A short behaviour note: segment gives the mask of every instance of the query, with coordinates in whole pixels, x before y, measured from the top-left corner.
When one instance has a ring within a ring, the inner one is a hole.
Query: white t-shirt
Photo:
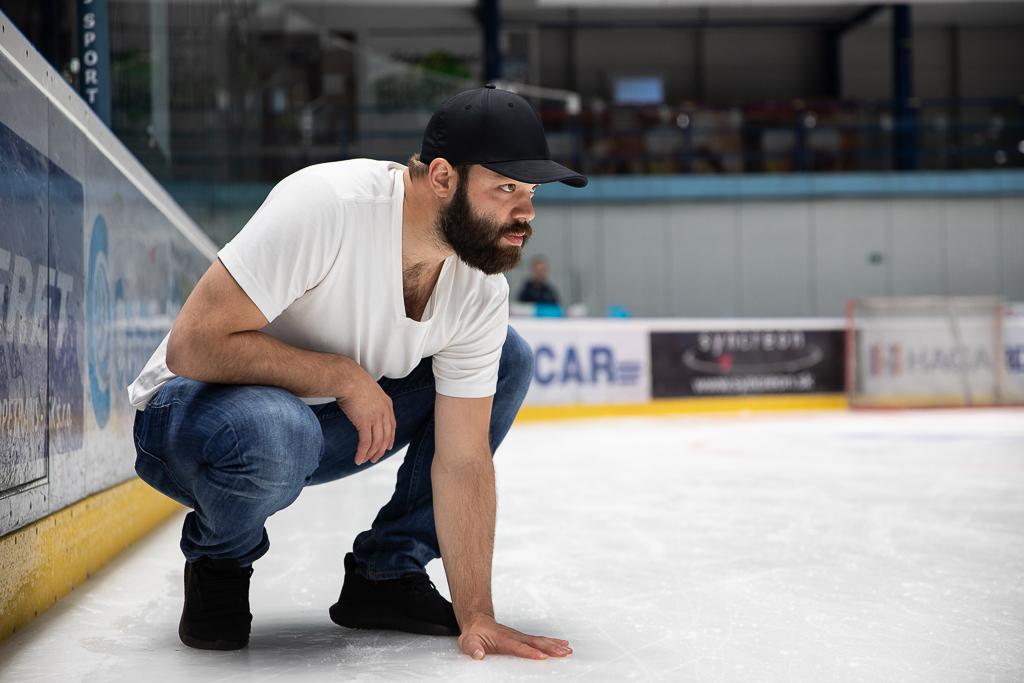
[[[309,166],[280,181],[245,227],[217,253],[220,261],[270,322],[261,331],[299,348],[349,356],[375,379],[405,377],[426,357],[431,356],[437,393],[456,397],[486,397],[495,392],[500,354],[507,334],[509,286],[503,274],[488,276],[452,255],[446,259],[420,322],[405,315],[402,264],[403,165],[364,158]],[[164,383],[175,376],[165,364],[168,333],[127,391],[132,405],[141,411]],[[332,402],[337,397],[299,397],[310,405]]]

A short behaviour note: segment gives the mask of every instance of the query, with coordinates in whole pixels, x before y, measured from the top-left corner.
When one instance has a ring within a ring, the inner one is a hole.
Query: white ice
[[[190,650],[178,642],[182,561],[176,546],[180,516],[137,545],[0,647],[0,678],[7,680],[167,681],[360,680],[523,680],[559,677],[585,680],[758,681],[1024,681],[1024,411],[833,413],[732,417],[620,419],[516,425],[498,454],[499,517],[494,565],[494,599],[499,620],[523,631],[569,639],[576,653],[566,660],[528,661],[493,655],[480,663],[458,653],[456,639],[346,630],[331,623],[326,612],[341,586],[343,554],[390,494],[398,458],[349,479],[306,490],[295,505],[270,519],[271,552],[256,564],[252,590],[253,632],[248,650],[229,653]],[[436,584],[448,595],[441,562],[428,567]]]

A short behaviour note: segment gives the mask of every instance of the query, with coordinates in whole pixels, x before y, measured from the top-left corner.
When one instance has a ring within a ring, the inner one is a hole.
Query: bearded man
[[[496,622],[490,593],[496,494],[492,456],[514,421],[533,375],[533,352],[508,323],[508,284],[502,273],[516,266],[530,234],[536,185],[557,181],[582,188],[587,178],[551,161],[541,121],[527,101],[490,85],[453,96],[430,118],[419,153],[405,165],[362,158],[310,166],[284,179],[198,282],[167,335],[127,392],[137,413],[133,429],[140,478],[190,508],[182,529],[185,592],[178,636],[189,647],[235,650],[248,644],[251,618],[248,595],[253,563],[269,550],[265,519],[294,502],[304,486],[336,480],[365,469],[408,446],[393,496],[344,557],[345,575],[339,601],[329,608],[330,618],[341,626],[457,636],[461,652],[478,659],[491,652],[537,659],[571,654],[568,641],[524,634]],[[453,598],[450,604],[430,582],[424,566],[441,556]]]

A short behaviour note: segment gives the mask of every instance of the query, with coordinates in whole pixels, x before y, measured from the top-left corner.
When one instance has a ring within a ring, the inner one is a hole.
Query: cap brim
[[[519,160],[493,163],[482,163],[483,166],[497,173],[521,182],[540,184],[552,182],[561,182],[574,187],[583,187],[587,185],[588,181],[587,177],[551,160]]]

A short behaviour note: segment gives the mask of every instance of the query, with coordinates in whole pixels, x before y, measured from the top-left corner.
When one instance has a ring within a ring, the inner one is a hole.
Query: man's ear
[[[428,181],[431,189],[436,196],[441,199],[448,199],[453,196],[457,188],[459,178],[458,174],[452,165],[446,160],[442,158],[436,158],[430,162],[428,169]]]

